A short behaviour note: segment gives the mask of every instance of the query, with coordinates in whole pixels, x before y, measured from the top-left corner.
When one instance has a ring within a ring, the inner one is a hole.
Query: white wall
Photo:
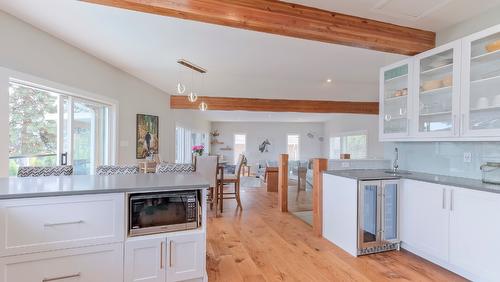
[[[220,135],[217,140],[225,143],[222,145],[212,146],[212,153],[217,154],[222,153],[226,159],[232,163],[234,151],[222,151],[218,148],[228,146],[234,149],[234,134],[246,134],[246,155],[249,165],[253,165],[252,170],[254,170],[259,160],[273,160],[277,161],[280,154],[287,153],[287,134],[300,134],[300,139],[299,143],[300,149],[300,159],[305,160],[318,157],[322,157],[322,143],[316,138],[323,135],[323,123],[297,123],[275,122],[212,122],[212,130],[219,129]],[[267,153],[260,153],[257,147],[267,138],[271,144]],[[314,140],[306,136],[308,132],[315,133]]]
[[[161,158],[167,160],[173,160],[175,156],[174,149],[175,117],[169,109],[169,95],[162,91],[48,34],[12,16],[0,11],[0,66],[9,69],[34,76],[60,84],[116,100],[119,106],[118,129],[118,136],[117,140],[119,144],[117,159],[120,164],[135,163],[135,137],[136,114],[141,113],[159,116],[160,152]],[[5,138],[0,138],[0,176],[5,176],[7,171],[8,145],[7,133],[8,129],[8,89],[0,89],[0,130]],[[181,115],[177,118],[186,118],[186,115]],[[196,118],[192,115],[189,120]]]
[[[347,114],[338,114],[324,124],[325,143],[323,147],[323,153],[327,158],[329,155],[329,137],[333,137],[343,133],[350,132],[361,131],[366,130],[368,134],[368,158],[384,158],[384,147],[382,143],[378,141],[378,115],[369,115]]]
[[[482,30],[495,25],[500,24],[500,6],[497,7],[477,16],[471,18],[458,24],[452,26],[443,30],[437,32],[436,37],[436,45],[438,46]]]

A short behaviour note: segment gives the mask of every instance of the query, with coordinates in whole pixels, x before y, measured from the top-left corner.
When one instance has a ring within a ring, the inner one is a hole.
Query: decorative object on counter
[[[192,150],[193,154],[197,155],[198,156],[202,156],[203,154],[204,149],[204,145],[196,145],[192,147]]]
[[[269,140],[266,138],[260,146],[259,144],[259,150],[261,153],[268,152],[268,148],[271,144]]]
[[[121,175],[138,174],[139,172],[139,165],[102,165],[97,167],[96,171],[96,175]]]
[[[136,129],[136,159],[144,159],[152,154],[158,154],[159,150],[159,117],[157,116],[142,114],[137,114]]]
[[[53,166],[39,167],[29,166],[19,167],[17,177],[31,177],[54,176],[69,176],[73,174],[73,166],[69,165],[62,166]]]
[[[346,160],[351,158],[351,155],[346,153],[342,153],[344,154],[340,154],[340,159],[346,159]]]
[[[499,50],[500,50],[500,39],[498,40],[497,40],[491,43],[486,45],[485,48],[487,52],[493,52]]]
[[[480,166],[480,168],[482,172],[482,180],[484,183],[499,184],[500,184],[500,162],[487,162],[487,163]]]

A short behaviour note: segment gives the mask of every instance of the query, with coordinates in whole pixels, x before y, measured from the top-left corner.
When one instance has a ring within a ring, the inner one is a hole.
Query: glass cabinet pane
[[[377,233],[378,227],[377,221],[378,199],[377,197],[378,185],[373,185],[367,184],[362,187],[363,198],[362,207],[362,224],[361,229],[362,235],[362,242],[364,243],[377,242]]]
[[[448,132],[452,131],[453,87],[454,78],[453,75],[453,48],[446,51],[421,59],[419,66],[419,79],[420,83],[419,87],[418,104],[418,132],[440,132],[444,131]]]
[[[383,208],[384,212],[383,216],[384,230],[382,239],[387,241],[392,240],[396,240],[398,237],[397,229],[398,231],[398,221],[397,223],[398,215],[398,194],[397,183],[385,183],[384,186]]]
[[[384,128],[384,134],[389,134],[406,133],[408,124],[407,110],[408,100],[408,95],[409,75],[408,64],[407,64],[388,70],[384,72],[384,104],[383,108]]]
[[[500,129],[500,33],[496,33],[484,38],[471,42],[470,74],[469,117],[469,121],[467,125],[469,130],[489,130]]]

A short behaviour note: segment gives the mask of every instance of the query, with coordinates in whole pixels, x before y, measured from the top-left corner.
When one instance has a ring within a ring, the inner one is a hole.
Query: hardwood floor
[[[226,199],[224,213],[215,219],[213,212],[209,212],[207,247],[207,269],[209,281],[316,281],[467,281],[462,278],[406,251],[384,253],[354,258],[326,240],[313,236],[311,227],[292,215],[278,212],[277,193],[268,193],[262,188],[242,188],[242,199],[243,211],[236,210],[236,201]]]

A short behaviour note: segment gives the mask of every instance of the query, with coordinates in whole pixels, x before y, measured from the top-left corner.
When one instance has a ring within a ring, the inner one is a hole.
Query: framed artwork
[[[136,159],[143,159],[154,154],[158,154],[159,144],[159,120],[158,116],[149,115],[141,114],[137,114],[136,129]]]

